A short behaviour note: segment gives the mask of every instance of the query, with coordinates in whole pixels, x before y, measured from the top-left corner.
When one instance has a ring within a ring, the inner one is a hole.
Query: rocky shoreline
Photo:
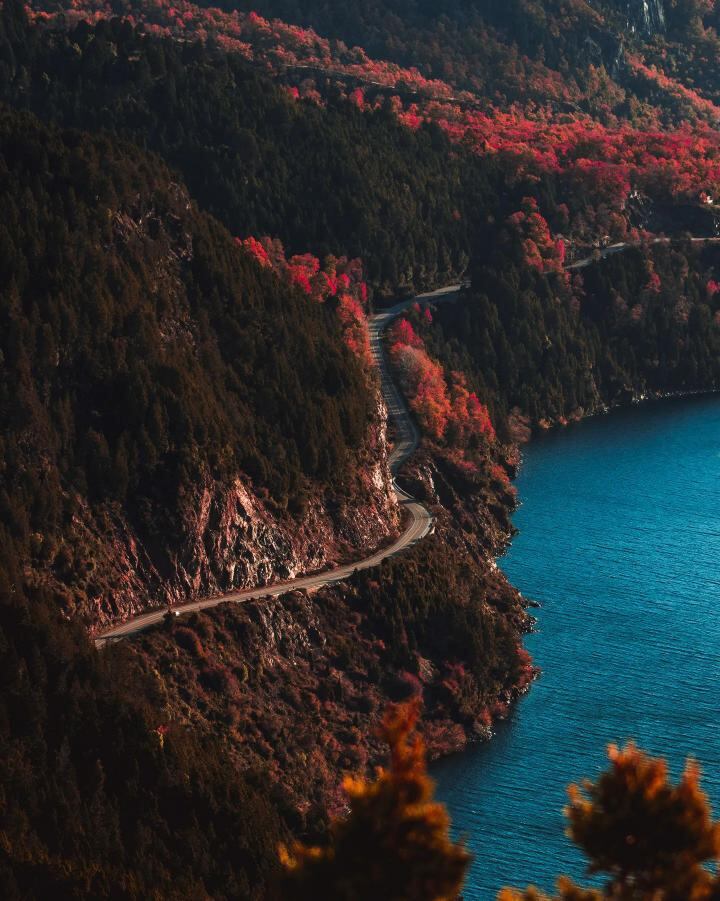
[[[571,424],[634,406],[667,400],[705,396],[720,393],[720,387],[685,389],[670,391],[645,391],[641,392],[628,390],[627,397],[609,403],[599,402],[598,406],[589,411],[579,408],[566,417],[561,417],[555,420],[545,419],[539,420],[535,428],[540,432],[548,432],[559,427],[565,427]],[[530,419],[515,407],[509,417],[509,423],[511,435],[518,446],[528,443],[532,440],[534,430]]]
[[[274,787],[283,816],[296,834],[322,834],[328,815],[343,809],[342,778],[345,773],[366,772],[383,759],[384,750],[374,733],[387,704],[420,695],[424,705],[422,732],[431,758],[438,758],[490,737],[494,720],[505,716],[514,700],[527,690],[537,673],[522,645],[522,636],[532,628],[531,605],[511,586],[494,561],[511,540],[514,494],[505,486],[480,479],[471,487],[464,472],[441,454],[423,449],[401,470],[400,482],[413,487],[436,516],[436,532],[418,546],[346,582],[310,593],[293,591],[273,600],[224,605],[168,623],[110,652],[126,654],[157,687],[157,699],[169,730],[189,728],[221,737],[229,760],[243,772],[263,773]]]

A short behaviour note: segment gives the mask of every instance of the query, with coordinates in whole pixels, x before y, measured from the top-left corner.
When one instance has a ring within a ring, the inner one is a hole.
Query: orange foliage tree
[[[390,357],[399,375],[403,390],[424,431],[436,440],[444,439],[449,446],[460,449],[465,449],[481,437],[490,442],[495,441],[496,434],[486,406],[482,404],[476,394],[468,389],[465,377],[461,372],[452,372],[449,387],[442,365],[427,354],[422,338],[418,335],[410,321],[402,317],[391,329],[389,335]],[[420,313],[427,323],[428,317]],[[433,319],[430,313],[429,322]]]
[[[631,743],[624,748],[609,747],[609,768],[595,781],[569,786],[568,835],[588,855],[590,875],[606,873],[606,883],[600,888],[581,887],[565,876],[558,879],[557,892],[551,897],[532,887],[525,890],[505,889],[498,894],[499,901],[720,901],[720,881],[715,866],[720,855],[720,825],[712,820],[708,800],[700,786],[699,767],[690,760],[677,785],[669,780],[666,761],[650,757]],[[443,806],[432,801],[432,784],[427,776],[422,741],[412,733],[418,716],[418,703],[391,708],[382,731],[391,748],[390,769],[379,770],[375,782],[349,778],[344,785],[351,801],[349,817],[332,823],[329,843],[323,847],[308,847],[297,842],[291,849],[281,849],[284,871],[283,897],[291,901],[331,898],[341,901],[381,898],[391,901],[441,901],[457,898],[470,859],[465,847],[449,840],[449,819]]]
[[[558,881],[557,901],[598,901],[603,898],[631,901],[715,901],[720,898],[720,879],[704,865],[716,860],[720,852],[720,825],[712,821],[707,797],[700,788],[698,766],[690,760],[677,786],[669,782],[667,765],[664,760],[649,757],[631,743],[623,749],[609,748],[610,768],[595,782],[569,788],[570,802],[566,811],[569,822],[568,834],[588,856],[590,874],[605,873],[609,877],[603,889],[583,889],[564,877]],[[500,893],[499,901],[550,901],[546,896],[532,888],[523,892],[507,889]]]
[[[433,785],[427,775],[423,742],[414,732],[419,709],[417,702],[389,709],[381,731],[390,748],[390,765],[388,769],[379,769],[375,781],[348,778],[344,785],[350,801],[350,812],[347,818],[332,822],[328,846],[311,848],[297,842],[291,849],[281,849],[284,877],[282,897],[288,901],[316,901],[322,897],[339,901],[359,901],[364,898],[391,901],[453,901],[460,892],[470,857],[463,844],[453,843],[449,836],[449,818],[444,806],[432,800]]]
[[[539,211],[537,201],[531,197],[527,197],[522,200],[522,209],[509,217],[507,223],[515,237],[521,245],[524,263],[542,272],[561,272],[565,257],[565,246],[563,241],[553,239],[547,222]]]
[[[423,348],[407,344],[397,343],[391,347],[391,358],[399,373],[402,386],[412,409],[417,416],[423,429],[435,439],[441,439],[444,435],[450,414],[450,404],[442,366],[431,358]]]

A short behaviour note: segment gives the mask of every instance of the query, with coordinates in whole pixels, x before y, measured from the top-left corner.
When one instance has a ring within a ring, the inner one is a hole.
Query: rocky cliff
[[[79,495],[74,498],[74,512],[51,567],[33,567],[27,572],[31,582],[52,587],[64,601],[64,615],[84,621],[93,633],[153,607],[183,602],[231,590],[265,585],[359,557],[389,541],[399,532],[400,518],[387,466],[386,411],[378,395],[376,415],[360,455],[361,463],[353,488],[344,495],[311,496],[301,514],[295,515],[273,503],[266,490],[259,489],[243,474],[227,482],[212,478],[209,473],[177,502],[177,522],[157,521],[157,533],[153,535],[137,526],[119,504],[91,505]],[[165,524],[169,534],[161,534]]]
[[[231,765],[243,772],[265,772],[283,817],[295,832],[322,830],[328,811],[338,811],[345,802],[340,787],[345,772],[364,772],[380,761],[382,752],[374,731],[388,703],[419,694],[423,699],[423,732],[432,757],[460,750],[470,742],[490,736],[494,720],[505,715],[511,700],[526,688],[535,672],[520,643],[531,622],[523,599],[494,564],[509,539],[513,492],[502,482],[468,478],[449,458],[424,452],[404,471],[405,484],[423,494],[438,519],[436,533],[412,550],[342,584],[310,593],[293,591],[279,598],[226,605],[173,621],[109,652],[131,655],[138,667],[156,681],[156,703],[171,730],[189,726],[223,737]]]
[[[0,194],[14,237],[3,237],[0,291],[5,299],[0,327],[0,521],[31,586],[51,589],[66,617],[80,620],[92,631],[153,606],[292,577],[371,550],[394,536],[400,523],[387,465],[386,418],[373,372],[346,339],[336,304],[321,302],[259,265],[214,218],[201,213],[162,162],[116,140],[49,128],[31,117],[4,111],[0,119],[1,156],[6,173]]]
[[[663,0],[627,0],[627,18],[628,28],[634,32],[638,32],[647,37],[663,32],[666,25],[666,20]]]

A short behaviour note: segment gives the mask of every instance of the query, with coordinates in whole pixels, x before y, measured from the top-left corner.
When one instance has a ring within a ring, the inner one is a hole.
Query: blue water
[[[517,488],[523,505],[514,517],[520,532],[501,564],[511,581],[528,597],[539,601],[537,631],[525,643],[544,673],[490,742],[434,766],[439,796],[449,806],[456,834],[464,835],[476,857],[464,897],[490,901],[502,885],[537,885],[549,891],[558,872],[584,877],[584,861],[564,836],[565,784],[597,773],[604,765],[606,744],[634,738],[646,750],[667,756],[676,774],[688,753],[702,761],[705,789],[720,812],[720,413],[720,398],[715,396],[657,403],[587,421],[541,438],[526,449]]]

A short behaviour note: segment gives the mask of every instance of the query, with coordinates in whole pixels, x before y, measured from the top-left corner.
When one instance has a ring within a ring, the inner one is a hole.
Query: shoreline
[[[587,420],[611,414],[616,411],[629,410],[633,408],[666,401],[710,396],[720,394],[720,386],[709,388],[684,389],[662,392],[633,393],[629,399],[616,401],[602,405],[588,412],[554,420],[541,420],[535,424],[526,426],[529,434],[528,438],[515,438],[514,441],[521,456],[523,446],[530,443],[534,438],[552,433]]]
[[[513,481],[515,481],[523,463],[522,448],[538,438],[552,434],[559,434],[561,429],[593,419],[623,411],[629,411],[636,407],[644,406],[665,401],[707,397],[720,394],[719,388],[692,389],[635,395],[628,401],[622,401],[608,405],[575,419],[568,419],[564,423],[554,422],[548,429],[534,429],[529,440],[522,442],[514,442],[518,455]],[[475,739],[469,740],[467,746],[442,754],[428,754],[428,759],[431,764],[462,754],[470,748],[490,742],[496,735],[492,723],[486,735],[478,735]],[[542,669],[534,664],[535,672],[531,681],[520,689],[511,690],[512,696],[508,701],[508,708],[506,714],[497,718],[497,722],[506,722],[521,699],[530,692],[534,684],[542,675]],[[522,599],[526,609],[537,610],[543,608],[541,603],[524,595],[503,571],[508,582]],[[509,537],[502,551],[494,559],[495,565],[502,571],[501,560],[507,553],[518,530],[515,530]],[[537,617],[528,612],[529,627],[525,634],[532,634],[536,632]],[[522,498],[518,497],[516,510],[523,502]]]
[[[509,800],[510,853],[522,856],[525,872],[517,885],[533,882],[548,891],[556,874],[533,845],[533,836],[558,821],[566,784],[590,773],[606,742],[632,739],[669,755],[680,773],[685,753],[702,754],[707,771],[717,773],[718,742],[706,743],[714,724],[711,694],[685,734],[680,698],[692,699],[696,689],[701,693],[710,655],[717,656],[705,623],[714,601],[712,551],[719,539],[713,525],[713,486],[720,463],[715,452],[720,431],[720,391],[703,390],[640,398],[619,408],[618,415],[569,433],[567,437],[541,441],[525,457],[519,489],[527,509],[516,520],[522,532],[504,569],[511,581],[543,601],[537,635],[530,637],[527,645],[544,670],[533,697],[496,728],[492,746],[471,749],[463,758],[455,754],[433,764],[431,774],[441,788],[440,799],[448,805],[457,833],[482,837],[472,849],[481,851],[470,896],[488,899],[494,878],[483,866],[505,839],[503,829],[493,832],[495,813]],[[580,764],[569,767],[562,760],[562,746],[569,740]],[[657,680],[651,661],[673,661]],[[652,626],[635,655],[637,636],[648,621]],[[529,838],[524,826],[527,809],[531,811],[535,830]],[[531,760],[542,774],[529,780],[525,771]],[[555,834],[552,856],[563,840],[561,825]],[[694,671],[688,675],[685,664],[688,647]],[[705,547],[689,562],[685,552]],[[497,784],[503,791],[485,804]],[[698,466],[704,471],[702,484],[696,485]],[[708,780],[717,798],[718,779]],[[647,400],[669,402],[648,407]],[[671,744],[680,733],[684,745]],[[664,545],[665,535],[678,538]]]

